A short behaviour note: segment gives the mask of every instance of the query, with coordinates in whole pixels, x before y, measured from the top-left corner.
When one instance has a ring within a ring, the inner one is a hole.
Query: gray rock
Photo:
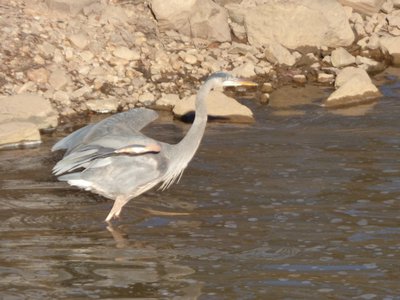
[[[8,146],[29,145],[35,144],[39,144],[41,141],[40,133],[38,128],[35,124],[28,122],[8,122],[4,123],[0,123],[0,149]]]
[[[39,95],[33,94],[18,94],[20,95],[9,96],[0,99],[0,123],[16,121],[21,122],[30,122],[36,125],[40,129],[53,128],[57,126],[57,115],[55,111],[48,100]]]
[[[209,116],[217,117],[228,120],[232,122],[246,123],[254,121],[253,115],[250,109],[236,101],[236,100],[227,96],[221,92],[217,91],[212,91],[209,95],[206,100],[208,112]],[[196,96],[192,95],[179,101],[174,107],[173,112],[176,116],[181,117],[195,110],[195,100]]]

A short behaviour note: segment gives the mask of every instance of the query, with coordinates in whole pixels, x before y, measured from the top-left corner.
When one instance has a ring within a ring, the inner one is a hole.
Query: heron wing
[[[131,136],[138,132],[157,118],[158,114],[153,110],[142,108],[137,109],[133,109],[129,111],[116,114],[95,124],[90,124],[72,133],[58,142],[52,147],[52,151],[67,149],[66,154],[68,154],[80,145],[84,144],[88,145],[94,141],[109,136],[117,135],[118,136]]]
[[[156,154],[147,154],[136,156],[113,156],[94,160],[88,164],[87,168],[81,172],[75,172],[60,176],[58,180],[66,181],[70,184],[88,190],[92,191],[112,199],[119,195],[124,195],[130,198],[138,195],[146,191],[159,183],[166,166],[164,160],[165,158]]]
[[[66,153],[62,160],[58,161],[53,170],[53,174],[58,175],[73,171],[80,168],[88,168],[93,161],[109,157],[120,156],[137,156],[149,153],[156,153],[161,149],[158,142],[139,133],[127,137],[119,135],[104,136],[92,141],[87,144],[83,144],[76,147],[70,153]],[[136,152],[135,148],[141,147],[141,152]],[[155,144],[158,147],[154,147]]]

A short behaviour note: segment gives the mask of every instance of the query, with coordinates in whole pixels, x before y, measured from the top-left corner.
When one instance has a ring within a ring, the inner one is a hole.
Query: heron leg
[[[118,218],[124,205],[129,201],[129,198],[124,197],[122,196],[118,196],[115,201],[113,206],[106,219],[104,220],[107,222],[111,221],[114,218]]]

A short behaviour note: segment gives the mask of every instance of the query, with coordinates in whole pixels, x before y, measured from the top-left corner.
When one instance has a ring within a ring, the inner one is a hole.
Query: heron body
[[[196,113],[194,121],[186,136],[177,144],[173,145],[157,141],[142,134],[141,130],[159,116],[155,111],[144,108],[134,109],[114,115],[95,124],[90,124],[72,133],[54,145],[51,151],[66,149],[64,156],[53,168],[53,173],[62,181],[66,181],[70,184],[115,200],[113,207],[105,220],[110,221],[114,218],[119,216],[124,205],[131,199],[160,184],[163,189],[168,187],[178,180],[199,147],[207,122],[207,111],[205,100],[208,93],[217,86],[256,85],[251,82],[234,78],[228,74],[220,72],[210,76],[200,88],[196,98]]]

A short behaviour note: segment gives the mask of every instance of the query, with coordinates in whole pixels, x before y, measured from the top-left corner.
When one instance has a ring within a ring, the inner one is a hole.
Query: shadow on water
[[[61,156],[50,152],[50,147],[61,136],[47,136],[40,148],[0,152],[0,294],[2,299],[259,299],[399,299],[400,215],[400,81],[389,77],[381,89],[385,96],[380,101],[369,106],[343,111],[333,111],[320,108],[319,101],[327,93],[320,88],[288,88],[272,96],[269,107],[246,102],[255,109],[257,122],[250,125],[239,125],[210,123],[200,150],[179,184],[164,192],[152,191],[129,203],[120,222],[108,227],[103,221],[112,203],[102,197],[78,190],[56,181],[51,174],[51,168]],[[176,142],[189,125],[177,122],[159,121],[148,133],[158,138]]]

